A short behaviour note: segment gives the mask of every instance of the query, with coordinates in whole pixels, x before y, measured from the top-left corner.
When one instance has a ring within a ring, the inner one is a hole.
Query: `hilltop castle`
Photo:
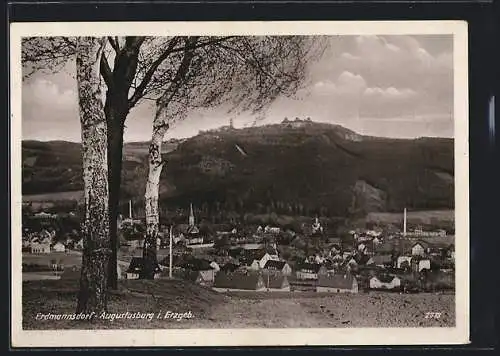
[[[281,123],[282,125],[286,125],[288,127],[295,128],[302,127],[305,125],[312,123],[312,121],[310,117],[308,117],[305,119],[301,119],[298,117],[296,117],[293,121],[288,119],[286,116],[283,121]]]

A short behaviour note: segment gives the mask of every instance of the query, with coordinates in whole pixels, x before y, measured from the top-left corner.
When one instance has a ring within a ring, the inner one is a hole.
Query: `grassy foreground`
[[[160,280],[156,281],[122,281],[118,291],[111,293],[108,312],[117,314],[143,312],[143,318],[118,319],[112,320],[96,317],[92,321],[70,320],[37,320],[37,313],[71,314],[75,311],[78,282],[74,280],[52,280],[23,282],[23,329],[130,329],[207,328],[242,328],[351,327],[453,327],[455,323],[455,294],[422,294],[403,295],[392,293],[362,293],[355,295],[304,293],[277,293],[272,295],[265,293],[246,293],[221,294],[185,281]],[[173,313],[190,313],[190,317],[185,317],[180,320],[173,319]],[[442,313],[438,319],[425,317],[428,312]],[[170,312],[169,317],[165,318],[166,312]],[[146,318],[148,312],[151,318]]]

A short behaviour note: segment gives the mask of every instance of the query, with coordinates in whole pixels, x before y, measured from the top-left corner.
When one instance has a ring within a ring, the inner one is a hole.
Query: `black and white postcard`
[[[414,21],[352,22],[167,22],[15,23],[10,26],[12,235],[11,239],[12,345],[38,347],[143,346],[367,345],[460,344],[469,343],[469,228],[467,23],[456,21]]]

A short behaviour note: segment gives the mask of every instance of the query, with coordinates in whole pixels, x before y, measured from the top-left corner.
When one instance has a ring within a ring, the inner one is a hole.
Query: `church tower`
[[[193,209],[192,202],[190,205],[189,225],[189,226],[193,226],[195,225],[195,221]]]

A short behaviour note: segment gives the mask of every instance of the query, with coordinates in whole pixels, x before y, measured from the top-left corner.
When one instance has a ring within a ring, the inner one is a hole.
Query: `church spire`
[[[189,225],[192,226],[196,225],[195,224],[195,221],[193,209],[192,202],[190,205]]]

